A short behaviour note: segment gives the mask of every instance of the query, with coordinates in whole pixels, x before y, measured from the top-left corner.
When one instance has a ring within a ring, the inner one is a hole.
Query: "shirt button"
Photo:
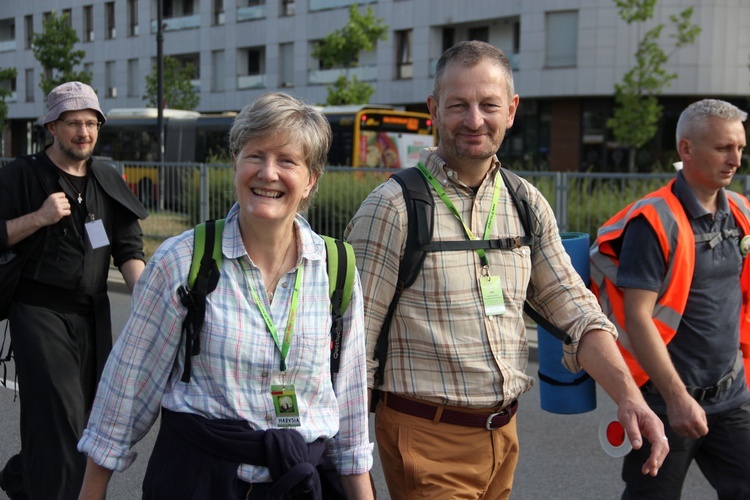
[[[269,376],[268,372],[262,372],[261,375],[262,378],[267,378]]]
[[[282,288],[287,288],[288,284],[286,281],[281,284]]]

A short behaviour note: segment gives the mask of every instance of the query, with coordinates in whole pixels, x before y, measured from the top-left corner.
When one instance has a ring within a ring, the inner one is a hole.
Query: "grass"
[[[192,227],[187,214],[181,214],[163,211],[161,212],[151,212],[149,216],[146,220],[141,221],[141,225],[144,235],[143,241],[145,254],[148,261],[162,242],[167,238],[162,235],[177,235]]]

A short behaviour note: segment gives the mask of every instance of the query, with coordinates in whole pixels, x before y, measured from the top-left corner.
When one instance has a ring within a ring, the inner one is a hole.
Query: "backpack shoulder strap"
[[[225,220],[219,220],[211,220],[196,226],[191,267],[188,276],[188,284],[178,288],[178,294],[182,303],[187,309],[187,313],[182,325],[182,333],[185,340],[185,364],[181,380],[189,383],[191,375],[191,357],[200,354],[200,340],[199,335],[204,324],[206,308],[206,296],[215,289],[218,283],[222,259],[222,236]]]
[[[406,214],[408,223],[405,249],[400,261],[398,279],[395,291],[382,325],[375,347],[375,358],[379,363],[375,376],[376,384],[382,383],[387,355],[388,343],[391,322],[402,292],[413,284],[421,270],[426,256],[425,246],[431,242],[433,233],[434,199],[427,181],[417,168],[413,167],[394,172],[391,176],[401,187],[403,196],[406,206]],[[377,402],[374,393],[371,410]]]
[[[341,347],[343,332],[343,315],[350,303],[355,280],[355,258],[353,248],[350,244],[328,236],[322,236],[326,244],[327,262],[327,269],[329,280],[329,293],[331,304],[332,325],[331,330],[331,362],[330,366],[332,378],[338,371],[340,364]]]

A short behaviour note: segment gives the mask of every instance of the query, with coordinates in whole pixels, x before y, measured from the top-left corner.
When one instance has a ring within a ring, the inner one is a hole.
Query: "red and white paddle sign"
[[[600,443],[605,452],[609,455],[616,458],[622,457],[626,455],[632,450],[632,446],[624,429],[618,420],[616,412],[611,412],[602,419],[599,430],[599,435]]]

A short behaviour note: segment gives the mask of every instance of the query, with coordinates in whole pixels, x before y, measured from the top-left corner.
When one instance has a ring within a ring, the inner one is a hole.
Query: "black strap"
[[[182,325],[182,334],[185,340],[185,364],[181,382],[190,382],[192,364],[191,357],[200,354],[200,333],[204,324],[206,308],[206,296],[216,288],[220,276],[220,272],[213,256],[216,226],[215,219],[205,222],[206,230],[203,253],[195,283],[192,289],[185,285],[181,286],[177,291],[182,303],[188,310]]]
[[[417,168],[409,168],[395,172],[391,177],[398,182],[402,189],[406,205],[408,225],[406,243],[404,253],[400,261],[398,281],[375,346],[375,359],[379,362],[375,376],[375,385],[382,385],[387,354],[390,327],[395,309],[404,290],[412,285],[421,271],[426,254],[424,247],[432,242],[434,209],[434,200],[426,180]],[[377,403],[377,397],[373,397],[371,408]]]
[[[330,365],[331,379],[338,372],[340,364],[340,358],[341,344],[343,332],[343,317],[342,304],[347,272],[347,253],[344,244],[341,240],[335,239],[338,268],[335,288],[330,298],[331,302],[332,319],[331,334],[331,356]],[[327,262],[331,262],[329,258]]]

